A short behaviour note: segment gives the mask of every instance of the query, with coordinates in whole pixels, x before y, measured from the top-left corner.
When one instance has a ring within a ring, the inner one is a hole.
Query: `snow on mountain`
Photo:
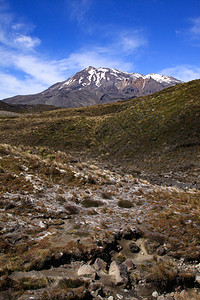
[[[146,75],[145,78],[150,78],[150,77],[157,81],[157,82],[164,83],[164,82],[167,83],[179,83],[182,81],[175,79],[176,78],[170,76],[166,76],[158,74],[151,73],[151,74]]]
[[[82,88],[85,87],[93,85],[93,88],[97,87],[98,88],[105,85],[105,82],[107,86],[109,81],[110,81],[110,85],[113,85],[113,80],[116,87],[121,88],[120,86],[121,84],[117,85],[119,81],[133,81],[141,78],[143,80],[152,78],[154,80],[159,83],[164,84],[171,85],[175,84],[180,83],[180,81],[172,77],[152,73],[147,75],[143,75],[138,73],[131,73],[120,71],[119,70],[100,67],[100,68],[89,67],[83,70],[84,71],[79,72],[67,80],[59,87],[59,89],[68,88],[78,83],[78,84],[82,86]]]

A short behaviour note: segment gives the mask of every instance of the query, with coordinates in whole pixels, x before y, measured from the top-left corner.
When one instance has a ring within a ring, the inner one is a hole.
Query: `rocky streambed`
[[[0,151],[0,175],[1,185],[0,194],[1,198],[0,203],[0,299],[145,299],[199,299],[200,276],[199,219],[199,191],[194,189],[183,190],[172,187],[153,185],[146,181],[135,178],[129,174],[113,172],[105,168],[101,168],[97,161],[83,161],[61,152],[53,153],[48,153],[47,149],[26,150],[1,144]]]

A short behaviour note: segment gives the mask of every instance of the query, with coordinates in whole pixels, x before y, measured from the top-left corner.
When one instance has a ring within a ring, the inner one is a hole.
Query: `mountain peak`
[[[89,66],[66,80],[62,82],[55,84],[43,92],[36,95],[23,96],[19,96],[4,100],[8,103],[31,104],[46,104],[64,107],[74,107],[95,104],[99,104],[117,101],[135,97],[143,96],[162,90],[162,89],[176,84],[182,82],[172,77],[153,73],[145,75],[138,73],[130,73],[111,68]]]

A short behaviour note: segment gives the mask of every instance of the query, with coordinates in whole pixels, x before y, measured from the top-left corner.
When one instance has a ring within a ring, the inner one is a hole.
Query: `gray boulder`
[[[127,285],[129,281],[129,277],[126,265],[124,264],[120,264],[115,261],[113,261],[110,266],[109,270],[109,274],[114,280],[117,286],[118,285],[124,284]]]

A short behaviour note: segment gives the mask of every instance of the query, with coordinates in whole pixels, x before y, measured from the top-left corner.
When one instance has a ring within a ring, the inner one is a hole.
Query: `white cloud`
[[[14,55],[13,58],[13,63],[15,67],[32,77],[33,79],[46,85],[54,84],[55,82],[64,80],[65,78],[60,65],[60,61],[56,61],[46,60],[41,57],[39,57],[31,55]]]
[[[46,85],[43,84],[32,78],[28,78],[21,80],[12,75],[4,73],[5,72],[0,72],[0,91],[1,99],[2,99],[17,95],[29,94],[33,94],[41,91],[45,89]]]
[[[33,38],[29,36],[23,35],[20,36],[15,38],[13,42],[17,46],[15,47],[24,48],[24,47],[30,50],[34,48],[40,44],[40,40],[37,38]]]
[[[173,67],[169,68],[166,68],[160,71],[159,73],[165,75],[169,75],[186,82],[189,81],[196,79],[200,79],[200,67],[188,65],[181,65]]]

